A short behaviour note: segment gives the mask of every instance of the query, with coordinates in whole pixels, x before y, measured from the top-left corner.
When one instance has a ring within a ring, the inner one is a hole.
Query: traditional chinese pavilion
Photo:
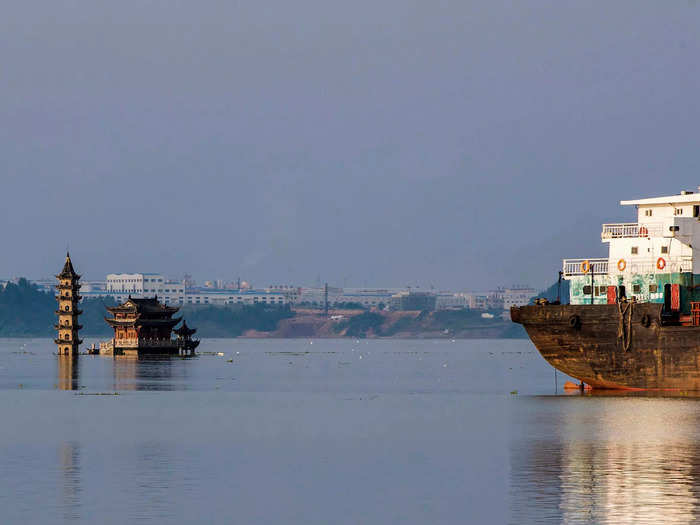
[[[143,356],[150,355],[194,355],[194,350],[199,342],[191,339],[192,332],[185,338],[179,335],[177,339],[172,338],[173,328],[183,319],[172,316],[180,309],[159,302],[157,296],[153,298],[130,298],[119,306],[106,308],[113,317],[105,317],[106,322],[114,328],[114,338],[109,342],[100,344],[100,354]],[[182,326],[188,331],[187,326]]]
[[[173,331],[177,336],[176,340],[182,349],[186,351],[188,350],[194,353],[195,348],[196,349],[200,342],[199,340],[193,340],[192,337],[196,332],[198,330],[188,327],[185,320],[183,320],[181,327]]]

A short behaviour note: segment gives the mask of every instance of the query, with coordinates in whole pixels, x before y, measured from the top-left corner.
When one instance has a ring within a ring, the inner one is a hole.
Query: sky
[[[4,4],[0,35],[0,278],[52,276],[60,270],[67,245],[83,278],[102,279],[108,272],[157,272],[178,279],[187,271],[198,280],[243,278],[260,287],[272,284],[415,287],[477,291],[514,283],[542,287],[555,281],[563,257],[601,257],[600,223],[635,220],[634,209],[619,207],[619,200],[678,193],[700,186],[700,67],[700,5],[695,1],[529,2],[372,0],[222,1],[27,1]]]

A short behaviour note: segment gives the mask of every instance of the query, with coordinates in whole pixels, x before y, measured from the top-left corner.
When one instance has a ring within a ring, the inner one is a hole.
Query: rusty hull
[[[700,390],[700,326],[686,326],[661,322],[662,304],[652,303],[631,304],[624,318],[622,330],[620,326],[621,313],[619,305],[536,305],[511,308],[511,320],[522,325],[543,357],[555,368],[596,388],[617,389]]]

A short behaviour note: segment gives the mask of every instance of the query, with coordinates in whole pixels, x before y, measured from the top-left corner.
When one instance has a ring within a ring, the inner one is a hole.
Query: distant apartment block
[[[436,310],[454,310],[470,308],[470,298],[468,294],[462,293],[440,292],[436,294]]]
[[[335,307],[339,305],[351,303],[358,304],[365,308],[375,308],[388,307],[392,296],[398,291],[390,289],[350,288],[346,289],[328,286],[328,303],[330,307]],[[298,297],[297,303],[317,307],[322,307],[325,303],[325,288],[301,288]]]
[[[521,288],[506,288],[503,293],[503,309],[509,311],[514,306],[523,306],[529,304],[530,300],[537,294],[537,290],[530,288],[525,287]]]
[[[302,288],[297,286],[289,285],[271,285],[266,288],[266,292],[275,292],[282,293],[286,299],[289,304],[294,304],[299,302],[302,290]]]
[[[390,306],[391,298],[398,290],[384,289],[345,289],[341,297],[340,303],[352,303],[359,304],[366,308],[387,308]]]
[[[430,311],[435,310],[437,297],[434,293],[413,291],[403,291],[396,294],[392,295],[390,305],[391,310],[404,311],[422,311],[426,310]]]
[[[185,285],[180,282],[166,280],[161,274],[155,273],[134,273],[132,274],[123,273],[119,274],[107,274],[104,291],[105,295],[112,296],[119,302],[126,300],[129,295],[136,297],[152,297],[157,295],[160,299],[170,304],[181,303],[185,295]],[[99,295],[100,291],[98,288],[93,291]]]
[[[304,305],[317,306],[324,306],[326,298],[325,295],[326,291],[325,288],[302,288],[299,298],[299,303]],[[329,286],[327,290],[328,295],[327,299],[330,306],[338,303],[343,302],[341,298],[343,293],[343,289]]]
[[[281,306],[290,303],[284,293],[261,290],[229,290],[207,289],[203,288],[196,290],[188,291],[184,298],[179,304],[194,305],[209,305],[220,306],[240,304],[243,305],[253,305],[260,304]]]

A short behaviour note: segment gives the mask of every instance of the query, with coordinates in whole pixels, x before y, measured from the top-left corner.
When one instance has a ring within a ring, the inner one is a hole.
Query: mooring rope
[[[618,338],[619,338],[624,352],[628,351],[631,345],[632,325],[632,309],[633,303],[629,302],[625,303],[625,307],[623,310],[622,304],[618,302],[619,321],[618,328]],[[625,331],[625,316],[627,316],[627,326]]]

